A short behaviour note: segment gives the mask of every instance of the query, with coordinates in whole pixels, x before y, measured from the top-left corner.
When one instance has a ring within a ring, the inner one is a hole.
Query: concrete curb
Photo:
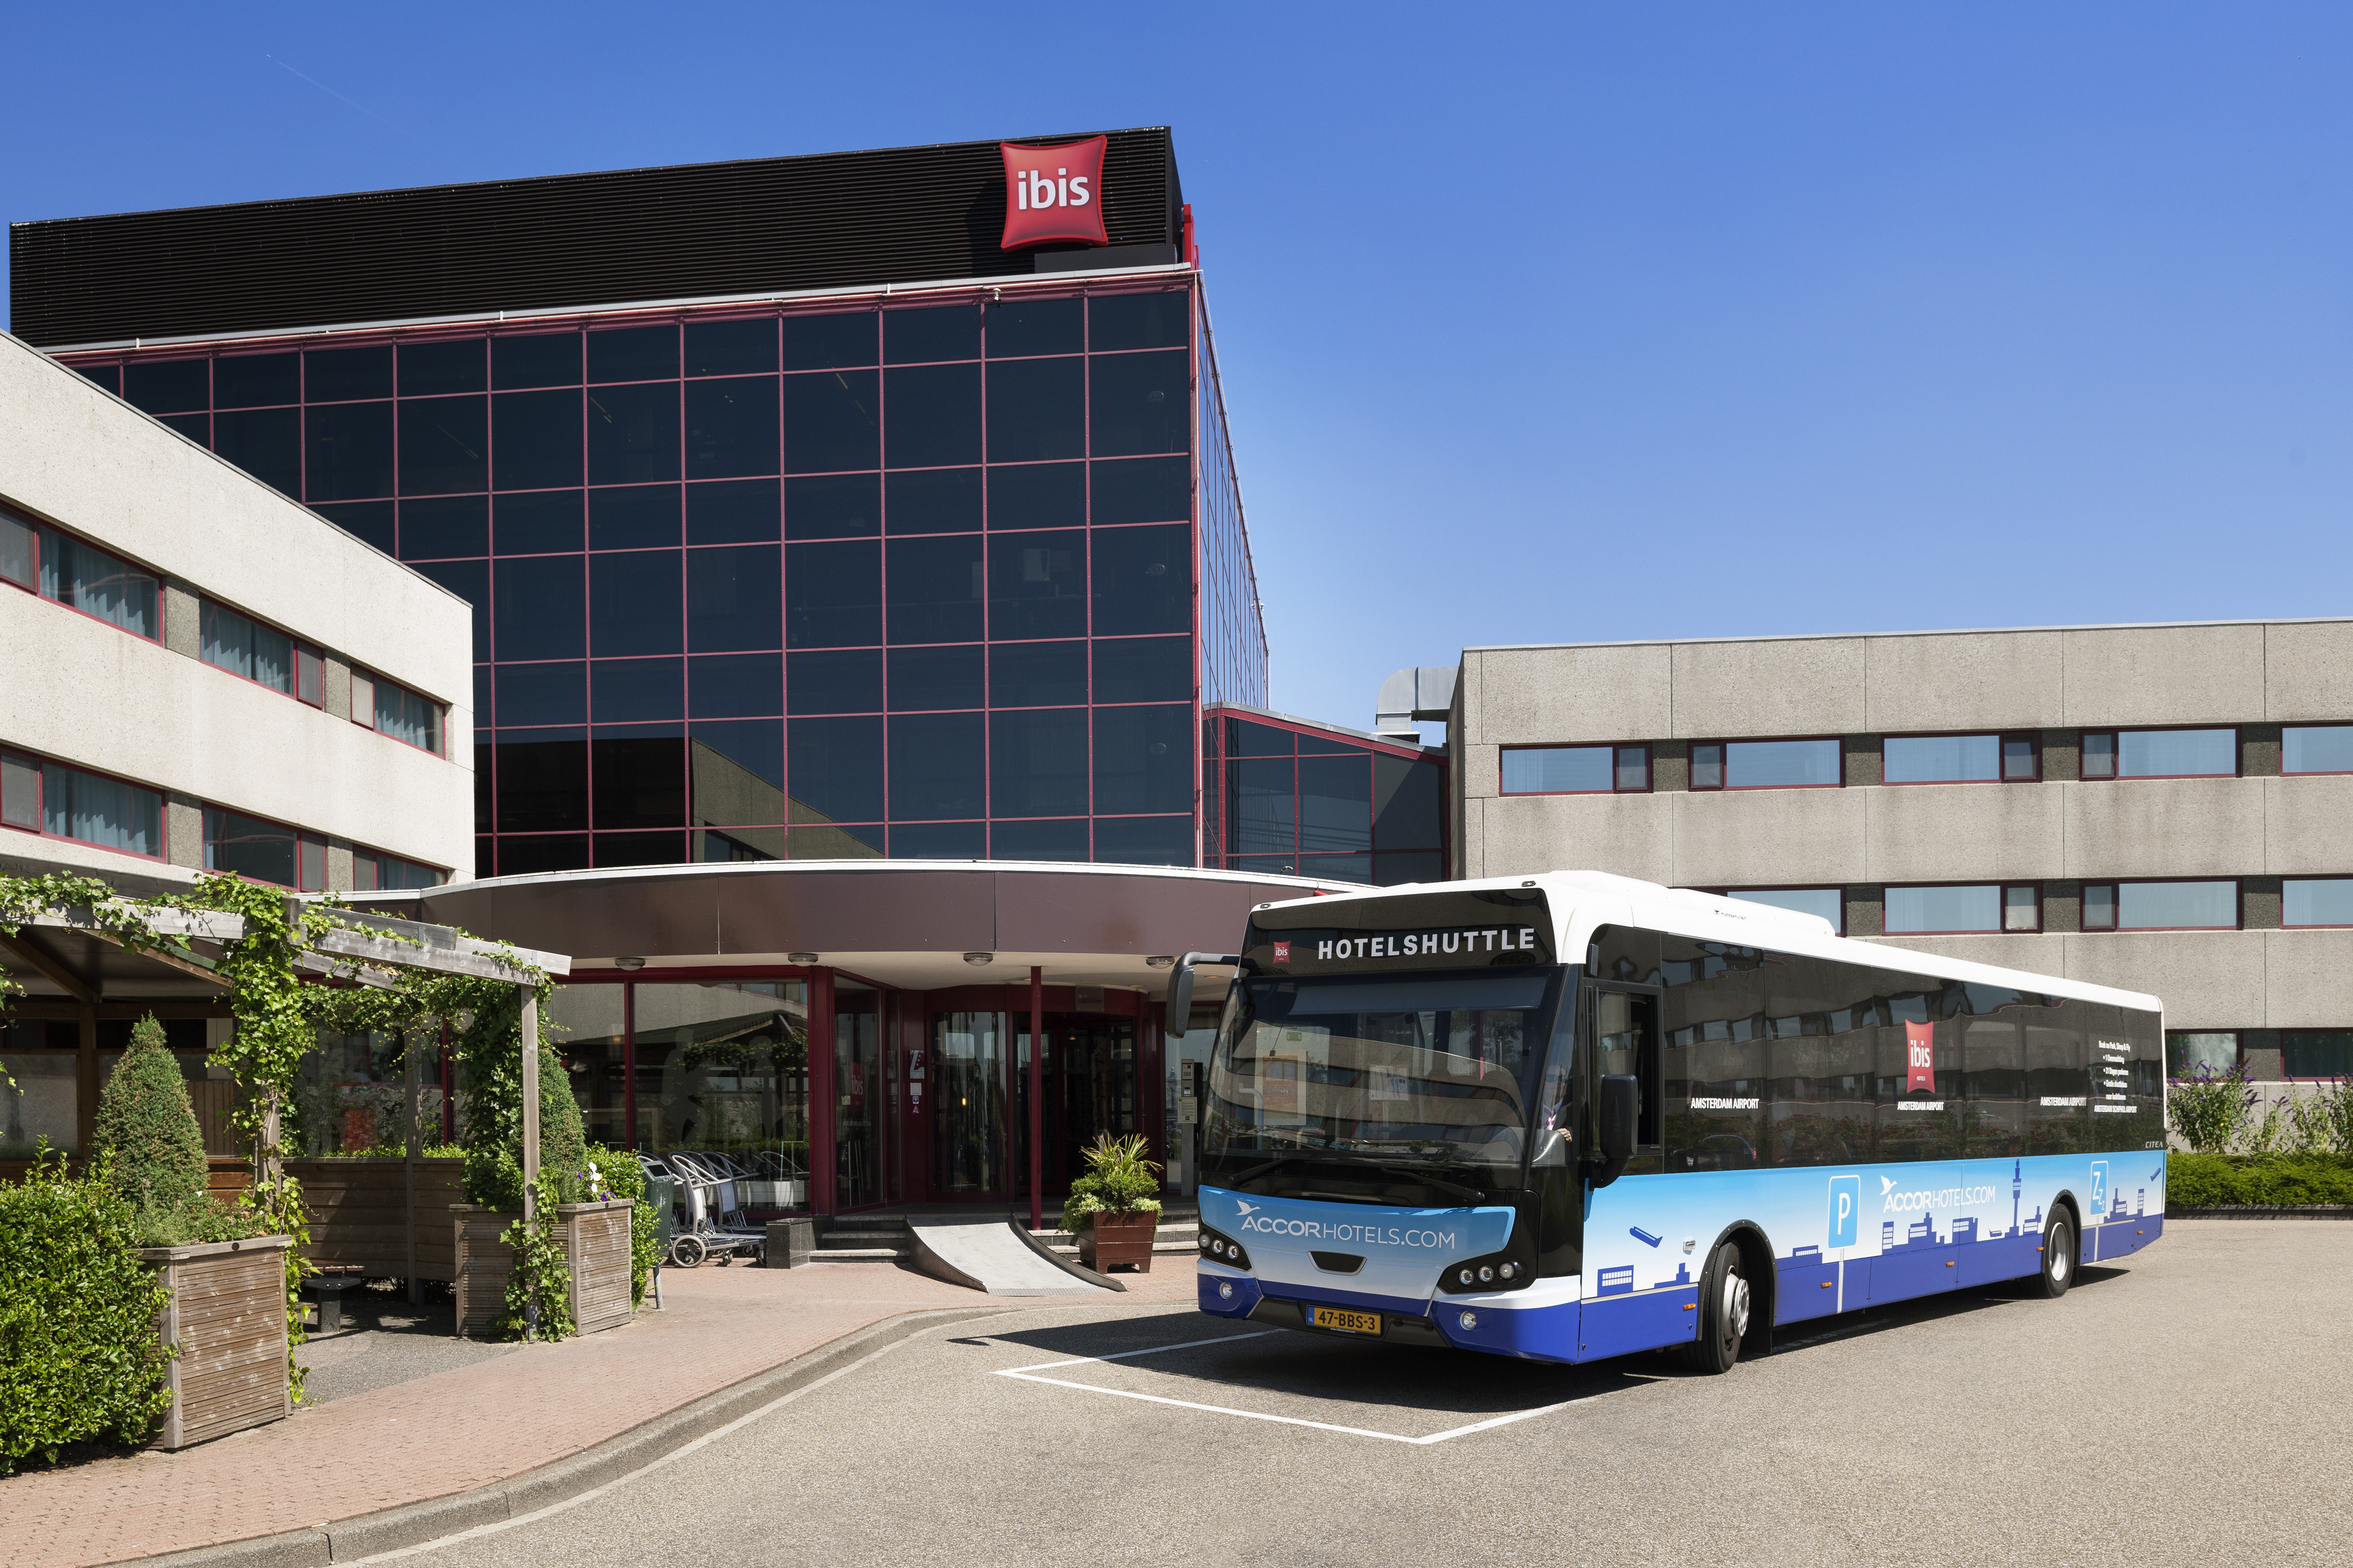
[[[368,1513],[329,1524],[129,1561],[156,1568],[321,1568],[385,1552],[429,1543],[482,1525],[517,1519],[628,1476],[699,1436],[716,1430],[792,1391],[871,1352],[931,1327],[1023,1310],[1011,1305],[905,1312],[862,1328],[565,1458],[479,1489]]]

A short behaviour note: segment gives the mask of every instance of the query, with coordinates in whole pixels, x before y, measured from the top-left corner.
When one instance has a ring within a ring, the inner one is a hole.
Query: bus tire
[[[1748,1330],[1752,1298],[1748,1281],[1743,1275],[1740,1249],[1727,1241],[1716,1246],[1702,1276],[1697,1310],[1696,1338],[1684,1351],[1686,1364],[1702,1373],[1720,1373],[1729,1371],[1738,1358],[1741,1343]]]
[[[2076,1235],[2071,1212],[2063,1207],[2052,1214],[2044,1232],[2038,1271],[2025,1281],[2025,1293],[2030,1299],[2055,1300],[2064,1295],[2072,1284],[2077,1268]]]

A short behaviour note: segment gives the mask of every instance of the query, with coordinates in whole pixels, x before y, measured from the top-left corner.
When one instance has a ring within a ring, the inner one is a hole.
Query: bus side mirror
[[[1195,975],[1190,964],[1180,963],[1171,973],[1166,1000],[1166,1033],[1172,1037],[1180,1037],[1187,1032]]]
[[[1640,1106],[1640,1080],[1634,1075],[1604,1075],[1600,1080],[1599,1145],[1599,1163],[1590,1178],[1596,1188],[1610,1184],[1621,1172],[1635,1150]]]

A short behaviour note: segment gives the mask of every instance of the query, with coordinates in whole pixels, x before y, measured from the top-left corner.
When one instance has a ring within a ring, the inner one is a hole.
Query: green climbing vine
[[[511,1267],[504,1295],[504,1310],[495,1323],[495,1331],[507,1339],[559,1341],[571,1335],[575,1326],[570,1309],[570,1269],[559,1236],[558,1205],[562,1200],[561,1186],[554,1172],[543,1169],[533,1184],[534,1211],[529,1219],[519,1218],[510,1224],[500,1238],[511,1250]]]

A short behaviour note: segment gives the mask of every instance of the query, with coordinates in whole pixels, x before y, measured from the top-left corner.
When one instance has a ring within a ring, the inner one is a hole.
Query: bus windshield
[[[1483,1192],[1517,1185],[1530,1102],[1562,990],[1558,968],[1488,971],[1244,980],[1231,991],[1211,1061],[1202,1137],[1205,1182],[1243,1184],[1261,1191],[1294,1190],[1306,1182],[1328,1195],[1366,1201],[1461,1202],[1466,1186]],[[1451,1197],[1401,1194],[1388,1173],[1441,1193],[1451,1184]]]

